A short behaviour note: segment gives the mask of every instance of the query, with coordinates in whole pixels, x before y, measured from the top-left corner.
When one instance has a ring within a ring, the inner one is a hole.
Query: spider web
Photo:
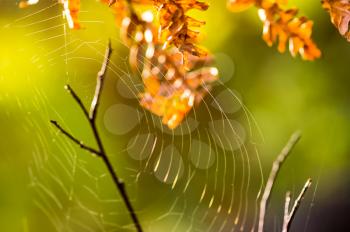
[[[178,129],[170,130],[163,126],[159,118],[138,106],[138,93],[143,90],[140,75],[128,71],[127,50],[115,34],[112,38],[113,47],[117,47],[110,63],[105,91],[111,100],[105,100],[104,104],[109,104],[100,110],[100,129],[105,138],[109,153],[116,171],[126,183],[126,188],[143,226],[148,231],[249,231],[256,225],[258,200],[263,181],[261,167],[254,136],[258,130],[251,114],[245,106],[238,92],[227,87],[234,73],[234,64],[230,57],[224,54],[217,54],[219,70],[222,74],[221,80],[199,106],[192,111]],[[66,117],[52,106],[53,101],[43,89],[34,89],[32,105],[40,119],[27,118],[26,125],[35,131],[33,157],[32,163],[28,169],[30,180],[30,187],[33,193],[33,204],[40,213],[32,220],[45,220],[52,231],[133,231],[133,226],[122,202],[105,168],[100,160],[79,149],[54,129],[43,127],[52,118],[58,119],[69,130],[76,131]],[[103,59],[103,51],[106,44],[104,39],[84,40],[84,36],[77,36],[76,32],[67,30],[65,23],[61,16],[61,8],[56,2],[40,3],[37,9],[16,20],[8,26],[25,28],[30,41],[38,47],[52,47],[43,54],[33,54],[39,65],[41,59],[45,59],[52,69],[64,63],[64,81],[78,86],[85,102],[90,102],[94,81],[87,84],[78,78],[79,74],[75,64],[84,64],[84,68],[92,64],[96,67],[96,72]],[[92,17],[89,11],[82,11],[82,23],[90,27],[99,27],[105,20],[96,16]],[[73,101],[64,103],[74,105]]]

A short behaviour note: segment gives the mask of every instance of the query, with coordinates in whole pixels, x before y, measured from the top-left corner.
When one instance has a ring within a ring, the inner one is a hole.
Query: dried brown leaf
[[[255,4],[258,9],[259,18],[263,23],[263,40],[270,46],[271,46],[277,43],[278,52],[284,53],[288,45],[290,53],[294,57],[299,53],[304,60],[313,60],[321,56],[321,52],[317,47],[311,37],[313,22],[305,17],[297,17],[298,10],[294,8],[290,9],[284,10],[281,5],[286,4],[287,0],[229,0],[228,7],[233,11],[239,11],[244,10]]]
[[[327,10],[328,11],[330,15],[331,21],[335,26],[338,30],[340,34],[344,37],[350,42],[350,30],[349,26],[350,18],[350,2],[347,0],[323,0],[322,3],[323,8]]]

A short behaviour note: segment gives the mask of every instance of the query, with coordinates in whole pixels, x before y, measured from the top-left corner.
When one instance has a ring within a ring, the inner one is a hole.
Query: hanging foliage
[[[263,40],[270,46],[278,43],[277,47],[279,52],[284,53],[288,43],[289,47],[289,50],[292,56],[296,56],[299,53],[304,60],[314,60],[321,56],[321,52],[311,38],[312,32],[313,22],[305,17],[297,17],[298,11],[296,8],[288,9],[286,10],[281,7],[288,2],[285,0],[278,0],[274,1],[266,0],[229,0],[228,4],[228,8],[233,11],[240,11],[245,10],[254,5],[258,8],[259,19],[263,22]]]
[[[331,21],[338,30],[340,34],[350,42],[350,33],[349,29],[350,15],[350,4],[349,0],[323,0],[322,3],[323,8],[327,10],[329,12]]]
[[[198,45],[200,35],[199,28],[206,23],[188,15],[189,10],[197,10],[204,11],[208,9],[208,3],[195,0],[100,0],[111,8],[115,15],[117,25],[121,28],[121,35],[124,42],[130,49],[130,65],[135,71],[140,71],[144,86],[144,91],[139,96],[141,106],[161,117],[164,124],[171,128],[176,128],[195,105],[199,104],[211,88],[212,83],[218,79],[218,70],[211,66],[213,58],[207,50]],[[288,49],[293,57],[299,55],[305,60],[315,60],[321,56],[321,52],[311,37],[312,35],[313,22],[305,17],[298,16],[298,8],[285,9],[288,0],[228,0],[227,5],[230,10],[235,12],[245,10],[253,6],[258,8],[259,17],[263,24],[263,40],[270,46],[277,44],[278,51],[282,53]],[[323,0],[322,7],[329,11],[332,23],[337,27],[341,35],[350,41],[349,23],[350,19],[349,9],[350,5],[349,0]],[[67,21],[68,26],[73,29],[81,28],[78,17],[80,9],[80,0],[57,0],[63,5],[63,15]],[[153,9],[138,15],[133,8],[139,5],[144,5]],[[18,4],[22,8],[38,3],[38,0],[23,0]],[[157,17],[155,20],[154,11]]]

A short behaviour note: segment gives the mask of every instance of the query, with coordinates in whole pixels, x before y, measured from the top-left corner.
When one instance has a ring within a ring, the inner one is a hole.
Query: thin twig
[[[95,121],[99,104],[100,98],[102,92],[104,80],[105,75],[111,53],[112,52],[110,42],[106,50],[102,67],[97,76],[97,83],[94,97],[91,105],[90,112],[90,125],[93,131],[93,133],[101,153],[101,156],[111,175],[113,180],[117,187],[125,203],[131,217],[138,232],[142,231],[141,225],[133,208],[126,192],[124,183],[119,179],[106,153],[97,129]]]
[[[291,194],[289,190],[286,194],[285,203],[284,210],[283,225],[282,227],[283,229],[285,225],[284,224],[284,223],[288,221],[289,210],[291,198]]]
[[[290,212],[289,211],[287,208],[287,212],[285,211],[284,219],[283,224],[282,232],[288,232],[290,228],[292,222],[301,203],[307,191],[310,187],[312,183],[312,181],[310,177],[306,182],[304,186],[299,195],[295,201],[293,206]],[[286,203],[288,200],[290,203],[290,193],[287,193]],[[289,206],[289,203],[288,204]]]
[[[97,82],[94,97],[91,104],[89,116],[90,120],[95,120],[98,108],[100,96],[101,95],[106,72],[109,62],[112,51],[111,44],[110,40],[106,49],[104,57],[104,61],[100,70],[97,75]]]
[[[89,114],[86,108],[82,102],[82,101],[71,87],[70,85],[65,85],[65,89],[66,89],[68,93],[70,93],[73,98],[78,104],[79,106],[82,110],[84,114],[87,118],[89,118]]]
[[[291,137],[286,145],[282,150],[275,161],[274,162],[267,182],[261,199],[260,206],[259,219],[258,228],[258,232],[263,232],[264,227],[264,223],[266,211],[266,207],[269,201],[270,196],[277,176],[279,172],[281,166],[288,156],[296,144],[299,140],[301,136],[300,132],[295,132]]]
[[[109,172],[125,204],[136,229],[139,232],[143,232],[141,225],[133,208],[130,200],[125,189],[125,185],[117,175],[105,151],[100,135],[99,135],[96,123],[96,118],[101,95],[102,93],[104,80],[112,51],[111,46],[110,40],[104,56],[104,60],[101,68],[97,76],[97,82],[94,96],[91,105],[89,113],[78,96],[68,84],[66,88],[73,98],[78,104],[83,111],[88,120],[90,126],[99,149],[99,151],[93,150],[101,157]],[[58,129],[64,133],[67,137],[87,150],[87,148],[91,150],[91,148],[87,147],[80,142],[74,137],[70,134],[65,131],[57,122],[51,121]]]
[[[310,187],[312,183],[312,181],[310,177],[306,182],[302,190],[299,195],[295,201],[295,202],[292,209],[289,214],[290,214],[290,218],[289,221],[292,221],[294,216],[300,205],[302,200],[305,195],[307,191]]]
[[[84,143],[76,138],[60,126],[58,122],[53,120],[49,121],[66,136],[75,143],[81,147],[79,148],[81,148],[95,154],[99,156],[101,155],[99,151],[95,150],[95,149],[88,146],[84,145]]]

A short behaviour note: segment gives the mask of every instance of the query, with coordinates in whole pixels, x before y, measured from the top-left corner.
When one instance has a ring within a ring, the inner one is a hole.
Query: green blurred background
[[[135,101],[121,100],[115,86],[119,76],[129,73],[127,59],[127,50],[118,39],[118,30],[115,26],[113,15],[105,5],[91,0],[82,1],[81,19],[84,29],[77,31],[66,29],[61,14],[61,6],[54,1],[41,1],[36,5],[26,9],[18,9],[16,1],[0,0],[0,155],[0,231],[105,231],[90,225],[90,219],[79,213],[71,212],[54,215],[57,207],[62,210],[69,206],[71,200],[63,200],[65,193],[57,186],[68,185],[67,192],[71,193],[75,186],[93,185],[94,175],[101,177],[106,174],[103,165],[71,144],[49,125],[49,119],[57,119],[87,143],[94,143],[88,128],[77,106],[63,88],[66,83],[73,85],[86,104],[90,101],[94,90],[96,73],[99,68],[107,39],[111,37],[114,50],[113,58],[116,72],[107,81],[101,113],[112,105],[121,102],[138,107]],[[268,231],[275,231],[281,224],[285,191],[291,190],[295,195],[309,176],[314,179],[313,188],[308,194],[293,226],[292,231],[350,231],[348,220],[350,215],[349,184],[350,114],[349,67],[350,45],[338,33],[330,22],[328,13],[324,11],[318,1],[293,0],[288,4],[300,7],[300,12],[314,21],[314,39],[323,53],[322,58],[314,62],[306,62],[287,54],[279,54],[275,48],[269,48],[261,39],[262,26],[254,8],[242,13],[235,14],[227,11],[225,1],[210,1],[211,6],[207,12],[196,14],[207,21],[204,31],[203,44],[215,54],[224,54],[224,62],[228,57],[234,62],[234,75],[224,86],[238,92],[255,119],[263,138],[259,138],[257,147],[266,177],[272,162],[293,131],[301,129],[303,137],[283,169],[274,193],[268,216]],[[157,205],[152,202],[162,198],[166,202],[176,198],[176,192],[169,191],[170,187],[161,186],[150,177],[144,177],[146,180],[130,186],[130,194],[137,199],[136,207],[145,208],[141,217],[142,222],[152,221],[162,209],[162,201]],[[116,157],[130,137],[113,135],[101,125],[101,131],[116,168],[125,180],[134,180],[130,171],[139,169],[139,163],[126,158]],[[101,212],[112,206],[105,202],[99,207],[99,201],[91,203],[90,196],[77,187],[73,194],[96,207],[96,212]],[[74,162],[80,162],[84,170],[92,170],[88,181],[85,176],[64,176],[70,166],[75,167]],[[104,178],[97,188],[100,196],[113,196],[114,188],[108,178]],[[84,225],[78,223],[69,230],[57,218],[71,215],[80,218]],[[173,228],[174,221],[163,223],[159,221],[151,225],[149,231],[163,231],[169,227]],[[121,213],[116,224],[127,224],[128,216]],[[180,222],[175,231],[185,231],[189,228]],[[128,229],[110,226],[115,228],[108,231],[123,231]],[[111,205],[122,208],[123,204],[117,201]],[[47,202],[53,192],[60,200],[51,197],[52,202]],[[252,185],[259,186],[258,177],[253,180]],[[167,192],[175,194],[167,199],[163,194]],[[253,175],[259,175],[259,169],[252,169]],[[256,190],[249,199],[254,203]],[[248,214],[248,221],[253,220],[253,215]],[[54,158],[62,155],[65,161]],[[129,121],[124,116],[119,119]],[[198,228],[189,231],[202,231]]]

